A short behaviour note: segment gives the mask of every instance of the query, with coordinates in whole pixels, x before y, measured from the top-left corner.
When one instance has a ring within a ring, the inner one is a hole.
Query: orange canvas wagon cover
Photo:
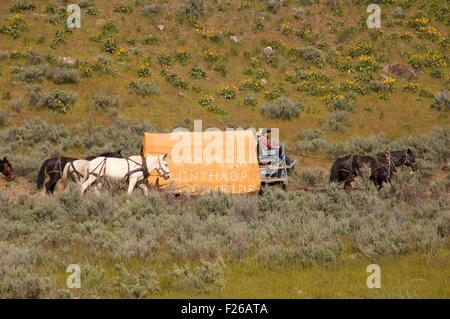
[[[159,155],[168,153],[167,160],[171,177],[167,180],[158,177],[154,170],[149,178],[149,183],[158,185],[162,189],[172,184],[177,192],[185,191],[197,193],[204,193],[212,190],[230,193],[242,193],[255,192],[260,189],[260,175],[256,152],[257,148],[257,142],[251,130],[231,130],[229,131],[216,131],[194,132],[183,131],[161,134],[145,133],[143,139],[143,155]]]

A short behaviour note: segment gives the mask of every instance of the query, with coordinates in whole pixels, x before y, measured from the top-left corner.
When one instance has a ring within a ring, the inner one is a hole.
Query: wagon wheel
[[[262,183],[258,194],[260,195],[264,195],[265,192],[271,188],[278,188],[284,190],[288,189],[287,188],[286,184],[284,182],[280,181],[281,182],[270,183],[272,184],[266,183]]]

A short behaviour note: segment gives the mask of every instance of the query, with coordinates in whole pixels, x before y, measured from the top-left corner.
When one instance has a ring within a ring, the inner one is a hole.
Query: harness
[[[387,149],[384,153],[384,155],[388,164],[387,166],[388,170],[388,180],[390,180],[391,176],[391,174],[397,172],[397,168],[391,157],[390,151],[388,150]],[[406,162],[406,157],[405,160]],[[391,172],[392,169],[392,173]]]
[[[350,156],[343,166],[345,167],[338,170],[341,172],[345,172],[349,174],[349,177],[346,179],[337,183],[340,184],[345,183],[349,181],[353,181],[353,178],[358,175],[353,173],[353,171],[351,165],[353,163],[353,159],[354,155],[350,155]],[[374,172],[375,172],[385,167],[379,163],[377,156],[371,156],[376,162],[376,168],[371,171]],[[393,165],[395,166],[394,162]]]
[[[143,172],[143,176],[145,181],[147,181],[150,174],[147,166],[147,162],[145,157],[141,156],[142,160],[142,164],[128,157],[124,158],[127,162],[127,172],[122,179],[122,182],[129,179],[132,174],[139,172]],[[98,178],[102,178],[105,176],[106,168],[106,162],[107,158],[105,157],[96,167],[91,174]],[[158,155],[158,166],[159,166],[156,170],[159,176],[162,177],[167,174],[167,171],[163,168],[161,164],[160,158]],[[141,166],[133,170],[130,170],[130,161],[139,166]],[[94,172],[100,167],[99,174]]]
[[[61,163],[61,156],[58,156],[57,159],[57,161],[54,167],[53,166],[53,170],[49,172],[47,172],[47,174],[54,173],[59,173],[62,177],[63,171],[63,169]]]
[[[382,157],[381,153],[380,155],[371,156],[376,162],[376,168],[372,169],[372,174],[377,174],[376,172],[381,169],[387,169],[387,178],[389,182],[393,174],[397,173],[397,166],[408,164],[412,166],[414,164],[409,160],[408,151],[405,151],[405,155],[403,161],[397,165],[396,165],[393,159],[389,150],[384,151],[384,158],[388,164],[385,165],[380,163],[378,157]],[[357,175],[352,172],[351,166],[350,166],[353,160],[353,155],[351,155],[345,163],[343,168],[339,169],[340,172],[345,172],[349,174],[348,178],[338,183],[340,184],[347,182],[352,180]]]
[[[345,172],[349,174],[349,177],[346,179],[338,183],[339,184],[345,183],[353,179],[354,175],[352,172],[351,167],[352,166],[350,166],[353,161],[353,156],[355,155],[350,155],[350,156],[346,162],[345,161],[344,168],[339,169],[340,172]]]
[[[77,176],[78,180],[80,180],[84,177],[76,168],[73,163],[73,161],[69,163],[69,164],[72,169],[72,171],[69,171],[69,175],[72,179],[76,179],[73,176],[73,174],[76,174],[76,178]]]
[[[1,162],[3,167],[2,166],[2,171],[1,171],[4,175],[6,178],[10,179],[12,175],[13,176],[14,176],[14,172],[13,171],[9,169],[8,163],[4,161],[0,161]]]
[[[401,165],[409,164],[411,166],[415,163],[412,163],[409,159],[408,152],[406,149],[405,154],[405,158]]]

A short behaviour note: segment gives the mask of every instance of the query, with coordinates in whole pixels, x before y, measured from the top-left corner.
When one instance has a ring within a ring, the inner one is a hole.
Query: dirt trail
[[[22,194],[25,194],[36,197],[45,195],[40,191],[36,191],[36,186],[31,183],[23,177],[16,177],[15,181],[8,181],[4,178],[0,178],[0,192],[5,192],[15,197],[16,197]]]

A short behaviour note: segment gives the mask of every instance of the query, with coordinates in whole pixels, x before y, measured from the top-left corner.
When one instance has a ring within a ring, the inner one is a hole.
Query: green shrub
[[[436,109],[438,110],[442,110],[446,111],[450,110],[450,91],[444,89],[440,92],[436,92],[434,98],[432,102],[431,107]]]
[[[181,77],[174,72],[166,69],[162,69],[161,72],[161,73],[166,80],[168,82],[173,86],[176,88],[179,88],[185,90],[189,88],[189,83],[181,79]]]
[[[21,109],[23,105],[24,99],[23,97],[18,97],[20,98],[14,99],[10,102],[11,107],[15,112],[20,113]]]
[[[95,59],[95,61],[92,65],[92,69],[95,71],[106,73],[112,73],[111,64],[112,66],[112,59],[106,56],[101,55],[97,55]]]
[[[123,298],[144,298],[152,294],[160,293],[160,288],[159,283],[154,272],[148,271],[144,271],[140,272],[137,276],[129,273],[125,267],[121,264],[116,264],[115,269],[119,272],[119,276],[115,277],[114,280],[115,285],[119,288],[120,293]]]
[[[175,57],[170,54],[162,53],[158,55],[158,61],[161,66],[171,66],[176,61]]]
[[[94,93],[93,98],[94,104],[96,108],[103,110],[107,109],[111,107],[117,107],[119,104],[119,99],[116,97],[109,95],[105,93],[99,93],[101,94]]]
[[[264,103],[261,110],[262,114],[269,117],[274,118],[278,118],[286,120],[294,118],[299,116],[303,106],[302,102],[293,102],[289,99],[285,98],[281,98],[270,103]]]
[[[95,0],[80,0],[79,3],[80,8],[84,8],[95,7],[96,5]]]
[[[181,17],[197,17],[203,14],[206,10],[206,6],[204,0],[183,0],[178,4],[177,11],[178,15]]]
[[[193,267],[192,271],[189,265],[179,268],[176,265],[173,271],[173,275],[175,279],[177,288],[192,290],[199,292],[209,292],[215,289],[221,289],[224,285],[223,272],[221,264],[218,262],[213,263],[202,260],[200,266]]]
[[[225,99],[235,99],[236,95],[236,88],[231,87],[227,85],[223,85],[223,83],[219,88],[218,94]]]
[[[296,143],[295,149],[302,153],[305,152],[313,152],[318,151],[323,149],[326,144],[326,141],[324,137],[323,132],[319,130],[315,130],[305,129],[298,137],[302,140]]]
[[[214,70],[220,73],[221,73],[221,75],[225,77],[229,72],[227,64],[224,62],[219,62],[214,65]]]
[[[61,113],[67,113],[72,106],[78,101],[78,94],[70,91],[66,91],[58,89],[53,89],[47,94],[42,94],[39,100],[38,105]]]
[[[91,6],[86,8],[86,13],[93,16],[97,15],[99,12],[98,8],[95,6]]]
[[[66,42],[66,35],[64,31],[58,30],[55,33],[50,45],[50,46],[52,49],[56,49],[59,45],[67,43]]]
[[[266,6],[267,10],[273,13],[277,13],[281,6],[282,6],[283,2],[283,0],[269,0],[265,1],[267,2]]]
[[[439,79],[443,78],[444,74],[445,74],[443,69],[438,67],[439,68],[434,68],[431,73],[431,76],[434,78]]]
[[[105,22],[101,27],[101,34],[105,36],[110,36],[119,32],[118,27],[111,21],[107,21],[109,22]]]
[[[39,85],[29,85],[31,86],[27,86],[27,88],[29,95],[29,105],[38,105],[40,99],[42,87]]]
[[[332,112],[341,111],[350,112],[354,112],[353,102],[347,100],[347,99],[343,97],[341,98],[334,99],[328,107],[328,109]]]
[[[10,9],[10,12],[20,12],[30,10],[36,10],[36,5],[32,2],[28,0],[16,0],[14,4]]]
[[[28,83],[37,82],[41,82],[44,80],[45,74],[45,67],[43,66],[39,66],[37,67],[33,67],[25,69],[24,71],[14,75],[13,77],[16,78],[20,79],[20,80]]]
[[[52,81],[56,84],[75,84],[79,82],[80,78],[78,71],[70,68],[53,68],[48,71],[47,78]]]
[[[207,79],[207,74],[202,68],[198,67],[193,67],[189,73],[189,76],[194,79]]]
[[[326,118],[325,122],[323,126],[325,130],[332,131],[344,131],[347,127],[351,126],[351,122],[350,113],[345,111],[340,111],[332,114],[327,118]]]
[[[305,168],[301,170],[299,174],[301,185],[309,186],[314,187],[320,186],[325,184],[327,178],[326,178],[323,170],[319,168]]]
[[[27,53],[27,58],[29,63],[33,65],[35,65],[42,64],[44,61],[44,59],[37,51],[31,50]]]
[[[191,58],[191,54],[183,48],[178,48],[176,52],[173,55],[174,59],[179,63],[184,66],[187,65],[187,64]]]
[[[253,107],[257,105],[257,100],[254,94],[248,94],[244,96],[244,101],[243,99],[244,105],[253,106]]]
[[[143,41],[144,44],[151,45],[155,45],[159,43],[159,39],[155,36],[151,34],[147,36],[146,36]]]
[[[323,66],[324,62],[322,58],[322,51],[312,46],[307,46],[298,49],[298,54],[305,60],[310,62],[315,65],[319,67]]]
[[[130,6],[126,5],[122,5],[117,7],[114,9],[114,12],[121,13],[131,13],[133,12],[133,8]]]
[[[142,83],[135,81],[131,81],[128,85],[130,92],[143,97],[157,95],[161,94],[155,82],[146,83]]]

